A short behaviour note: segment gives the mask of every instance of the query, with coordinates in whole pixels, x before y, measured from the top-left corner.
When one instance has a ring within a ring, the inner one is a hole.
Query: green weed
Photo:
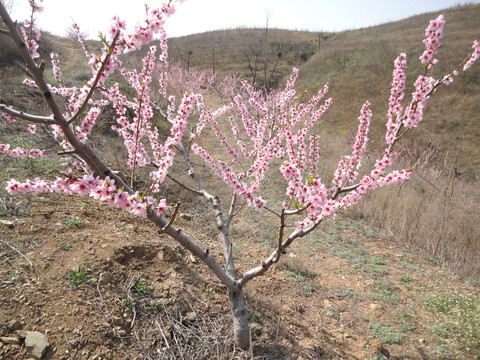
[[[67,275],[70,282],[73,286],[77,287],[85,283],[89,280],[88,277],[88,272],[80,267],[76,270],[72,269],[67,271]]]
[[[392,327],[376,322],[371,322],[370,326],[373,336],[379,339],[384,343],[390,344],[391,343],[400,343],[404,341],[404,336],[396,329]]]
[[[377,288],[376,292],[374,293],[369,294],[369,295],[372,299],[381,300],[388,302],[394,303],[398,303],[401,301],[400,300],[394,293],[395,288],[390,284],[386,282],[382,281],[375,281],[373,285]]]
[[[78,218],[72,217],[66,221],[66,223],[76,227],[79,228],[85,227],[84,226],[84,224],[82,220]]]
[[[339,320],[341,316],[340,315],[339,311],[334,307],[331,305],[327,307],[327,310],[329,310],[331,314],[334,319]]]
[[[72,245],[68,243],[62,242],[60,245],[60,249],[66,251],[70,251],[72,249]]]
[[[247,317],[248,321],[258,323],[262,315],[258,312],[251,312],[253,313],[248,313]]]
[[[413,281],[412,280],[412,278],[410,276],[406,275],[400,275],[399,278],[400,281],[405,283]]]
[[[137,280],[133,286],[133,290],[138,293],[145,296],[151,293],[151,289],[147,282],[144,281],[140,279],[141,280]]]

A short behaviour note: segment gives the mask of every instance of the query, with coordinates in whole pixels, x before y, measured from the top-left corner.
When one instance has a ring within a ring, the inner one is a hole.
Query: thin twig
[[[165,232],[174,222],[176,218],[179,208],[181,204],[180,202],[177,202],[174,209],[174,212],[171,218],[167,224],[162,228],[158,231],[161,233]]]
[[[155,323],[159,330],[166,344],[167,349],[170,349],[170,346],[163,331],[161,326],[160,325],[156,319],[155,322]]]
[[[198,195],[202,195],[204,194],[200,191],[194,189],[184,184],[175,178],[173,177],[169,174],[167,174],[167,177],[173,181],[177,184],[186,189]]]
[[[31,261],[22,253],[16,248],[12,245],[2,240],[0,240],[3,244],[5,244],[15,251],[28,261],[29,264],[32,269],[33,267],[33,265]]]

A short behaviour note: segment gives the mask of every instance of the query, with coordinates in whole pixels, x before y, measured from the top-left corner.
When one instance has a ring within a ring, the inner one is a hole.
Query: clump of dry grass
[[[413,178],[400,186],[384,188],[372,193],[352,211],[355,215],[365,218],[374,225],[381,228],[401,242],[422,250],[428,255],[441,261],[445,265],[453,269],[459,274],[474,278],[480,276],[480,264],[477,260],[480,252],[480,229],[478,225],[480,218],[480,181],[465,181],[456,166],[456,157],[450,163],[447,157],[443,163],[431,161],[424,152],[423,163],[417,164]]]

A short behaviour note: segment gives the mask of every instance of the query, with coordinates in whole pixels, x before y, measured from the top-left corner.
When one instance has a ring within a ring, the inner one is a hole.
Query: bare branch
[[[232,196],[232,198],[228,216],[226,221],[225,223],[225,227],[228,229],[230,225],[231,221],[235,214],[234,213],[236,202],[236,193],[234,192]]]
[[[281,217],[281,221],[278,239],[278,245],[276,253],[276,257],[274,261],[273,260],[274,263],[278,262],[280,258],[283,251],[282,247],[282,243],[284,234],[285,222],[285,216],[286,218],[285,210],[282,209]]]
[[[56,122],[54,118],[50,117],[46,117],[29,114],[10,108],[3,104],[0,104],[0,111],[2,111],[17,118],[18,118],[29,121],[29,122],[45,124],[56,124]]]
[[[184,184],[169,174],[166,175],[166,176],[180,186],[186,189],[187,190],[192,192],[198,195],[203,195],[203,193],[202,192],[192,188]]]
[[[177,202],[175,206],[173,214],[171,217],[170,221],[163,228],[159,230],[159,233],[163,233],[164,232],[175,222],[178,212],[179,209],[181,204],[180,202]]]
[[[22,253],[16,248],[12,245],[0,239],[0,242],[8,246],[13,250],[15,251],[25,259],[27,260],[31,268],[33,265],[31,261]]]

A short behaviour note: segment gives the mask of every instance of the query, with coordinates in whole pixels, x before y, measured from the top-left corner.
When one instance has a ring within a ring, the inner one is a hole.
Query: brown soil
[[[156,231],[148,222],[86,199],[64,196],[46,195],[41,197],[4,197],[3,206],[10,211],[14,210],[20,215],[0,225],[0,336],[14,336],[18,331],[11,331],[7,326],[11,320],[18,319],[23,330],[37,330],[47,335],[50,346],[44,359],[90,359],[251,358],[253,353],[236,351],[232,343],[227,294],[204,265]],[[286,257],[284,262],[260,278],[249,283],[246,290],[252,328],[254,359],[371,359],[380,354],[390,359],[428,359],[436,347],[425,329],[431,322],[417,305],[419,296],[434,293],[449,283],[449,288],[459,290],[467,288],[466,284],[422,258],[402,249],[394,242],[362,234],[362,229],[339,220],[317,234],[317,238],[297,244]],[[258,264],[268,253],[265,245],[251,240],[237,245],[237,254],[242,260],[241,269]],[[382,342],[373,336],[370,324],[376,322],[396,325],[406,338],[399,344]],[[335,250],[335,245],[350,244],[370,255],[372,267],[360,266]],[[23,345],[0,343],[0,359],[28,359],[27,351]],[[395,299],[374,297],[376,280],[386,282],[395,295]],[[196,236],[195,229],[202,229],[201,220],[194,216],[192,220],[180,219],[180,226]],[[77,286],[73,285],[68,271],[84,269],[89,280]],[[416,315],[410,318],[411,330],[402,330],[398,316],[407,312],[415,308]],[[139,280],[149,287],[143,292],[134,289]],[[401,275],[408,275],[410,287],[399,279]],[[332,242],[320,244],[315,241],[330,237]],[[185,355],[173,349],[177,342]],[[332,239],[332,227],[338,230]],[[215,251],[216,247],[213,242],[208,245]]]

